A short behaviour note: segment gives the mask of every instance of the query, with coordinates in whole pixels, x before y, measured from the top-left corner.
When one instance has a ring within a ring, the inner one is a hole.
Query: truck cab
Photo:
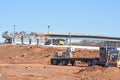
[[[102,47],[100,47],[100,55],[99,53],[100,64],[104,66],[115,66],[120,65],[120,64],[118,64],[119,59],[120,61],[120,53],[117,49],[116,47],[106,46]]]

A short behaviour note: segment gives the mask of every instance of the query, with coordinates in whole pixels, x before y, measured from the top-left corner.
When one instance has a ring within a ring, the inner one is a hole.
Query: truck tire
[[[67,60],[62,60],[62,65],[67,65]]]
[[[53,66],[53,60],[51,58],[51,63]]]
[[[73,60],[69,62],[73,65],[71,66],[75,66],[76,65],[75,60]]]
[[[105,62],[104,67],[109,67],[109,65],[110,64],[106,63]]]
[[[93,66],[93,65],[92,61],[88,61],[88,66]]]
[[[55,60],[52,60],[53,65],[58,65],[58,60],[54,59]]]
[[[98,64],[98,60],[92,60],[92,66],[97,65]]]

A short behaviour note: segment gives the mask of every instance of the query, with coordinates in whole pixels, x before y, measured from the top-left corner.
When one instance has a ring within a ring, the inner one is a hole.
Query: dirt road
[[[119,77],[120,69],[112,67],[110,68],[105,68],[98,66],[91,67],[87,67],[71,66],[57,66],[41,64],[2,64],[1,63],[0,68],[1,71],[0,71],[3,76],[2,80],[120,80],[120,75]]]
[[[50,65],[36,64],[2,64],[0,65],[1,67],[1,73],[2,73],[4,78],[2,79],[5,80],[20,80],[18,79],[25,80],[80,80],[80,78],[75,75],[75,73],[80,71],[78,70],[82,68],[79,67],[67,66],[54,66]]]

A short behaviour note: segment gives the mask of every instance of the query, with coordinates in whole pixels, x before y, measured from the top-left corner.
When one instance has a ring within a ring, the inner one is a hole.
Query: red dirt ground
[[[120,80],[120,74],[119,76],[120,70],[120,69],[114,67],[104,68],[106,67],[96,66],[90,67],[78,66],[81,64],[77,64],[77,66],[70,66],[72,65],[64,66],[60,66],[50,65],[50,58],[53,57],[54,53],[58,51],[65,51],[65,48],[61,48],[47,47],[39,46],[21,45],[15,45],[5,44],[1,44],[0,47],[0,74],[2,74],[2,80]],[[74,57],[96,57],[100,56],[98,54],[99,51],[95,50],[79,49],[76,49],[76,52],[74,52]],[[1,75],[0,77],[1,79]]]

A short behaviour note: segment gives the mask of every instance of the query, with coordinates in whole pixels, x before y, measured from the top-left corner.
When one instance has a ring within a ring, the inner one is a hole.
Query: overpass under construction
[[[62,38],[62,39],[66,38],[70,38],[71,36],[71,39],[89,39],[96,40],[109,41],[116,41],[120,42],[120,37],[114,37],[108,36],[104,36],[100,35],[102,36],[98,35],[92,35],[78,34],[70,34],[72,33],[66,34],[56,34],[50,33],[52,34],[44,34],[45,36],[49,36],[49,37],[54,39],[55,38]]]
[[[78,34],[70,34],[72,33],[66,34],[50,33],[41,33],[31,32],[27,32],[21,31],[23,32],[18,32],[12,33],[4,32],[2,35],[3,38],[5,38],[5,42],[8,43],[23,44],[39,45],[69,45],[69,43],[72,43],[74,45],[89,45],[87,44],[95,45],[96,43],[99,44],[107,42],[110,42],[120,44],[120,37],[102,36],[104,35],[94,35]]]

